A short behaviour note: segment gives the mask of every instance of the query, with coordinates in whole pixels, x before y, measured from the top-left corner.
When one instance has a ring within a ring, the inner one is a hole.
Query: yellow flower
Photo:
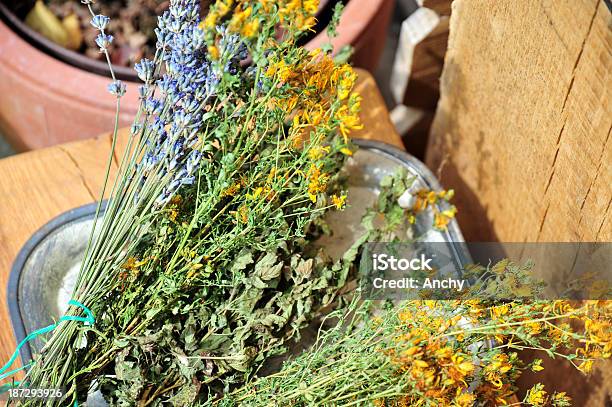
[[[361,108],[361,104],[362,98],[357,92],[352,92],[348,102],[349,109],[353,114],[357,114],[360,112]]]
[[[221,17],[225,16],[231,9],[231,8],[233,4],[233,0],[218,0],[215,4],[215,10],[219,15]]]
[[[168,217],[171,221],[175,222],[177,218],[179,213],[176,209],[169,209],[168,213]]]
[[[347,156],[351,156],[353,155],[353,151],[352,151],[348,148],[344,147],[339,150],[342,154],[343,154]]]
[[[325,192],[329,178],[327,174],[321,172],[321,167],[312,163],[307,174],[307,178],[309,182],[308,189],[308,193],[309,197],[314,204],[317,200],[316,198],[318,193]]]
[[[313,26],[316,21],[313,15],[317,12],[319,4],[319,0],[290,0],[283,5],[279,10],[279,15],[282,22],[290,26],[293,26],[299,30],[306,30]]]
[[[542,361],[541,359],[536,359],[532,362],[531,366],[531,370],[535,372],[541,371],[545,369],[544,368],[542,365],[541,367]]]
[[[354,71],[349,65],[346,64],[339,67],[336,73],[336,77],[338,82],[338,97],[342,100],[347,99],[351,93],[358,75]]]
[[[235,11],[228,26],[229,30],[234,32],[238,32],[242,29],[245,24],[246,20],[251,16],[252,12],[252,7],[247,7],[246,9],[242,10],[241,6],[238,6]]]
[[[314,146],[309,150],[308,155],[311,160],[314,161],[318,160],[325,156],[325,154],[329,153],[331,147],[327,146],[323,147],[324,146]]]
[[[503,382],[499,373],[491,371],[486,371],[485,376],[486,380],[491,383],[494,387],[499,388],[497,389],[502,388]]]
[[[452,189],[448,190],[443,190],[438,193],[439,198],[447,200],[447,201],[452,199],[454,196],[454,190]]]
[[[456,216],[457,210],[455,206],[450,207],[452,208],[439,212],[435,211],[434,216],[434,227],[439,230],[446,230],[449,223]],[[434,204],[438,201],[438,197],[435,192],[431,191],[425,200],[425,207],[430,204]]]
[[[266,75],[272,77],[270,76],[278,75],[279,79],[283,82],[287,81],[294,76],[294,72],[291,66],[288,66],[283,60],[270,65],[266,72]]]
[[[506,303],[502,305],[496,306],[491,308],[491,318],[494,319],[503,320],[502,316],[507,315],[509,311],[509,307]]]
[[[252,194],[247,194],[246,196],[248,199],[255,200],[260,196],[263,191],[263,187],[259,187],[255,189]]]
[[[228,14],[231,9],[233,5],[233,0],[218,0],[215,4],[211,9],[202,23],[200,24],[200,28],[214,29],[219,23],[219,20],[227,14]]]
[[[528,330],[530,335],[536,335],[542,332],[542,325],[538,322],[531,322],[526,325],[527,330]]]
[[[339,122],[340,133],[341,133],[343,137],[345,142],[348,142],[348,136],[350,131],[363,129],[363,125],[361,124],[358,116],[350,112],[350,111],[346,105],[344,105],[337,110],[336,117]]]
[[[271,11],[272,7],[273,6],[277,4],[277,0],[259,0],[259,2],[262,6],[264,11],[267,13]]]
[[[563,407],[570,406],[571,400],[571,398],[565,393],[567,392],[559,392],[554,394],[551,400],[552,405],[555,407]]]
[[[452,405],[459,407],[469,407],[473,406],[476,400],[474,395],[469,393],[462,392],[456,396],[454,400],[454,404]],[[462,390],[458,389],[458,393]]]
[[[303,7],[304,11],[308,14],[314,15],[317,11],[319,7],[319,0],[303,0]]]
[[[308,107],[302,114],[302,118],[304,119],[304,122],[314,126],[318,126],[321,123],[325,116],[324,108],[320,104],[316,103],[311,103]]]
[[[474,364],[470,361],[466,361],[464,357],[459,355],[453,355],[451,359],[453,363],[455,368],[464,376],[469,374],[473,372],[475,368]]]
[[[243,223],[247,223],[248,219],[249,212],[249,208],[245,205],[243,203],[243,205],[239,207],[238,211],[236,213],[236,217],[238,221]]]
[[[452,218],[452,216],[447,216],[442,212],[438,212],[434,214],[434,227],[439,230],[445,231]]]
[[[267,184],[271,184],[272,183],[276,180],[277,176],[277,169],[276,167],[272,167],[267,177],[266,182]]]
[[[323,92],[326,88],[328,83],[329,77],[323,70],[318,70],[311,73],[307,81],[307,86],[316,88],[319,92]]]
[[[300,98],[296,95],[294,95],[289,98],[285,100],[282,101],[282,103],[279,102],[280,107],[287,113],[292,112],[295,108]]]
[[[216,27],[218,19],[220,18],[219,14],[216,11],[212,10],[214,11],[210,11],[202,23],[200,23],[200,28],[214,29]]]
[[[212,60],[216,60],[219,58],[220,54],[218,47],[213,45],[208,47],[208,53],[210,56]]]
[[[345,195],[338,196],[334,194],[333,196],[332,194],[332,202],[335,207],[339,210],[343,209],[344,206],[346,201],[347,196]]]
[[[147,263],[147,259],[140,261],[135,258],[136,257],[131,257],[126,260],[126,261],[122,266],[123,269],[128,270],[133,272],[137,272],[141,266]]]
[[[426,362],[422,360],[416,360],[412,363],[417,367],[420,368],[425,368],[429,367],[429,364]]]
[[[533,406],[544,406],[548,400],[547,393],[544,389],[544,387],[542,384],[538,383],[531,388],[528,392],[526,398],[526,403]]]
[[[259,21],[257,20],[253,20],[244,24],[241,30],[241,35],[248,38],[254,37],[257,33],[259,28]]]
[[[593,364],[593,360],[587,360],[583,362],[578,366],[578,369],[584,373],[590,373],[592,370]]]
[[[429,191],[426,196],[427,201],[431,204],[433,204],[437,202],[438,198],[438,193],[437,195],[435,191]]]
[[[234,184],[224,190],[221,195],[223,197],[231,196],[235,196],[238,191],[240,190],[241,186],[241,184],[239,183],[234,183]]]

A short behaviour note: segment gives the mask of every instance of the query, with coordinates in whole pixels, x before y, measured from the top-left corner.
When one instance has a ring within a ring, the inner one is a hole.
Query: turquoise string
[[[94,324],[95,320],[94,316],[90,309],[81,303],[75,300],[70,300],[68,304],[81,308],[86,315],[86,317],[72,316],[66,315],[61,317],[58,322],[43,328],[37,330],[27,335],[17,346],[15,351],[9,360],[0,370],[0,380],[4,379],[18,372],[27,369],[33,364],[29,363],[19,368],[7,372],[7,371],[17,358],[21,349],[26,343],[39,336],[47,333],[55,329],[61,322],[68,321],[72,321],[83,322],[86,326],[90,326]]]

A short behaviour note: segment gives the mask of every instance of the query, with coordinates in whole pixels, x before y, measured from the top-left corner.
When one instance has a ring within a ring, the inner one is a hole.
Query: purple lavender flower
[[[144,100],[147,98],[149,91],[149,86],[145,85],[143,85],[138,87],[139,97],[139,99]]]
[[[154,98],[149,98],[144,101],[144,110],[147,114],[152,115],[161,113],[162,106],[160,101]]]
[[[153,77],[153,75],[155,68],[154,62],[145,58],[140,61],[140,62],[135,64],[134,68],[136,71],[138,76],[143,82],[147,83],[151,81]]]
[[[248,51],[245,44],[238,35],[232,34],[229,33],[226,27],[217,27],[217,32],[221,35],[221,39],[219,43],[219,49],[222,54],[230,56],[229,57],[223,70],[233,75],[237,73],[240,67],[240,62],[248,57]]]
[[[186,169],[188,174],[194,174],[196,169],[198,166],[200,162],[202,157],[202,153],[196,150],[193,150],[189,155],[186,161]]]
[[[95,41],[98,46],[99,47],[101,52],[105,52],[112,43],[114,39],[112,35],[108,35],[100,33],[96,38]]]
[[[106,16],[102,15],[95,15],[90,22],[93,27],[101,31],[103,31],[107,26],[110,21],[110,18]]]
[[[118,97],[119,98],[125,95],[126,89],[126,84],[119,80],[116,80],[109,84],[107,88],[110,93]]]
[[[222,45],[223,57],[230,61],[224,74],[223,68],[211,63],[208,59],[204,32],[199,28],[200,20],[199,0],[172,0],[168,10],[159,19],[156,31],[158,49],[163,57],[166,72],[154,82],[161,94],[157,99],[145,96],[153,92],[142,93],[144,110],[153,120],[146,125],[145,132],[150,135],[151,145],[141,164],[141,168],[147,168],[144,177],[150,176],[148,172],[154,167],[158,177],[168,180],[166,186],[156,201],[160,206],[168,202],[181,186],[193,184],[202,161],[202,153],[194,149],[203,125],[202,109],[216,94],[221,75],[238,75],[241,69],[239,63],[246,55],[246,48],[238,37],[225,33]],[[135,68],[141,79],[146,82],[153,81],[154,64],[144,59]]]

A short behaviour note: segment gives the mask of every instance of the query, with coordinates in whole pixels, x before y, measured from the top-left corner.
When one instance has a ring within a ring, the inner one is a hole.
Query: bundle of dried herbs
[[[313,24],[317,1],[283,2],[242,1],[231,11],[223,1],[212,6],[213,19],[201,20],[198,0],[173,0],[158,22],[155,59],[140,61],[135,68],[145,84],[139,89],[142,101],[103,219],[96,222],[73,297],[90,308],[96,318],[95,325],[61,324],[33,363],[26,380],[30,387],[67,388],[62,405],[84,400],[89,392],[99,388],[112,405],[158,405],[163,402],[187,406],[199,399],[205,399],[245,380],[248,374],[266,358],[283,351],[285,341],[296,338],[322,307],[332,305],[337,292],[346,282],[351,256],[333,263],[321,253],[306,250],[320,232],[321,218],[328,210],[342,209],[346,199],[338,172],[351,152],[348,132],[360,126],[358,116],[360,97],[352,91],[356,76],[349,65],[335,63],[326,51],[307,52],[296,43]],[[108,17],[94,13],[92,1],[86,0],[100,51],[109,60],[113,40]],[[120,101],[126,85],[116,79],[108,88]],[[278,39],[276,26],[283,25],[285,35]],[[73,307],[67,313],[78,314],[80,310]],[[253,61],[247,67],[239,61]]]
[[[612,358],[612,302],[603,300],[578,301],[541,299],[546,284],[534,276],[532,263],[516,264],[506,259],[486,267],[475,265],[467,266],[465,276],[474,283],[451,300],[414,299],[397,301],[371,301],[363,294],[368,290],[357,290],[348,305],[326,315],[325,321],[335,321],[331,327],[322,324],[314,344],[302,353],[287,360],[278,372],[249,379],[243,386],[201,403],[201,407],[332,406],[451,406],[462,407],[500,405],[516,405],[517,381],[524,372],[540,372],[544,370],[543,359],[532,359],[520,351],[539,351],[542,355],[564,360],[585,374],[591,373],[594,362]],[[429,201],[434,201],[434,193],[419,190],[411,194],[412,205],[400,205],[414,181],[403,170],[383,179],[378,200],[366,213],[362,221],[365,231],[363,241],[407,241],[403,228],[407,220],[423,212],[423,198],[429,196]],[[520,405],[565,407],[572,403],[567,393],[547,389],[539,382],[526,392]],[[455,210],[434,208],[433,227],[440,225],[439,213]],[[447,198],[448,191],[435,192]],[[599,282],[592,287],[601,290]]]
[[[279,372],[264,377],[256,378],[219,399],[206,401],[203,405],[221,407],[248,406],[252,407],[281,406],[455,406],[463,407],[497,405],[513,405],[514,396],[518,391],[516,381],[526,371],[541,372],[544,368],[542,359],[525,360],[522,350],[538,350],[552,358],[563,358],[584,373],[590,372],[594,361],[610,358],[612,305],[609,301],[591,301],[579,304],[561,300],[532,301],[529,295],[504,303],[474,298],[475,290],[486,288],[481,286],[468,293],[466,299],[447,301],[405,301],[381,310],[380,305],[373,301],[355,302],[346,310],[338,310],[329,316],[340,320],[333,329],[321,330],[317,343],[308,351],[285,363]],[[565,407],[572,403],[567,393],[548,390],[541,384],[537,384],[527,391],[520,405]],[[530,269],[506,262],[493,267],[499,275],[496,279],[488,280],[492,287],[498,284],[515,284],[519,278],[526,293],[534,295]]]

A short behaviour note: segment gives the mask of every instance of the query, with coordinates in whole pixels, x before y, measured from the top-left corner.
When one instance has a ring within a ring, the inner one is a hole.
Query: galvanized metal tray
[[[8,288],[8,304],[15,337],[19,343],[30,332],[50,324],[62,315],[71,296],[82,257],[86,247],[97,204],[93,203],[69,211],[52,220],[33,235],[22,248],[12,267]],[[405,167],[416,179],[416,188],[439,190],[441,186],[429,169],[420,161],[399,149],[380,142],[364,140],[354,140],[359,149],[343,169],[348,172],[349,194],[349,206],[345,211],[332,213],[328,221],[333,232],[332,237],[326,237],[318,243],[325,246],[332,257],[341,253],[351,245],[360,228],[360,221],[365,209],[373,203],[378,193],[381,179],[386,175],[393,174],[399,166]],[[463,237],[455,220],[451,221],[446,232],[431,229],[432,218],[424,216],[414,226],[414,231],[422,240],[430,242],[446,242],[448,251],[458,264],[467,264],[471,262],[470,256],[463,244]],[[21,358],[24,363],[32,359],[32,352],[41,349],[43,344],[39,341],[34,341],[21,348]]]

